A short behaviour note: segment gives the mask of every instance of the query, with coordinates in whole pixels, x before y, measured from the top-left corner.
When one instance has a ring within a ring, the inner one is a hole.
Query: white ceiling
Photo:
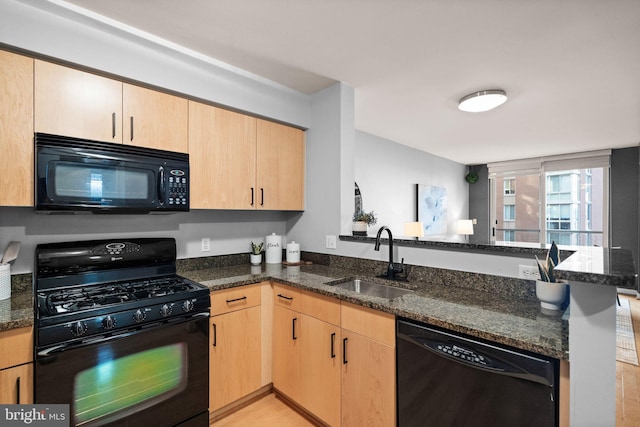
[[[339,80],[355,88],[355,121],[356,129],[465,164],[471,164],[638,145],[640,141],[640,0],[180,0],[69,0],[73,4],[305,93],[313,93]],[[506,90],[509,99],[505,105],[487,113],[465,113],[457,110],[457,100],[473,91],[498,88]]]

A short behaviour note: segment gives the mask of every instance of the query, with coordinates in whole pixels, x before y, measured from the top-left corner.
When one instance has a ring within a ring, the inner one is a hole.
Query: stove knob
[[[83,335],[87,332],[87,326],[85,322],[79,321],[72,325],[71,330],[72,335],[79,337]]]
[[[145,313],[138,309],[133,315],[133,319],[135,323],[139,323],[145,320],[146,316]]]
[[[182,305],[183,311],[188,312],[193,310],[194,308],[194,302],[191,300],[185,300]]]
[[[172,307],[166,304],[163,304],[160,309],[160,313],[162,317],[166,317],[172,314]]]
[[[111,316],[108,316],[104,318],[102,322],[103,329],[110,330],[108,329],[113,329],[116,325],[116,320],[115,318]]]

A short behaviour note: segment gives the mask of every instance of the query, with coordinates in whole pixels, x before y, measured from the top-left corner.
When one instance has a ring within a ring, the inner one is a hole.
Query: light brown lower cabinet
[[[310,293],[275,284],[274,289],[273,354],[273,383],[275,388],[326,424],[334,426],[339,425],[341,409],[340,403],[341,333],[339,324],[339,301],[321,296],[315,297]],[[320,319],[331,319],[333,324]],[[296,311],[291,308],[297,308],[306,312]]]
[[[272,337],[272,347],[273,351],[272,360],[272,380],[275,387],[290,398],[299,402],[302,393],[301,342],[298,338],[299,327],[299,323],[301,319],[300,313],[281,306],[274,305],[274,313]]]
[[[0,404],[26,404],[33,403],[33,363],[30,363],[5,369],[0,371]]]
[[[372,426],[388,427],[396,425],[396,394],[395,317],[390,314],[342,302],[341,318],[343,347],[341,381],[341,427]]]
[[[341,402],[340,394],[341,384],[341,360],[340,356],[341,332],[339,327],[303,314],[301,314],[300,334],[302,341],[301,351],[302,385],[302,392],[299,403],[307,410],[329,425],[336,426],[340,424]]]
[[[253,286],[212,293],[212,316],[210,320],[210,377],[209,410],[213,412],[261,388],[261,365],[262,361],[260,287]]]
[[[307,292],[290,289],[278,285],[274,290],[273,357],[273,386],[314,416],[330,426],[395,426],[395,317],[391,315],[322,296],[315,297]],[[296,311],[287,307],[297,307],[305,312]],[[341,315],[336,315],[336,308]]]
[[[29,327],[10,330],[0,333],[0,404],[33,403],[33,329]]]

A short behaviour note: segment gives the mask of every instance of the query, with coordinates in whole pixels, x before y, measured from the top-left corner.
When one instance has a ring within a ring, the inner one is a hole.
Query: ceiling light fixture
[[[460,99],[458,108],[463,111],[468,112],[482,112],[491,110],[506,102],[507,98],[505,91],[497,89],[485,90],[475,92]]]

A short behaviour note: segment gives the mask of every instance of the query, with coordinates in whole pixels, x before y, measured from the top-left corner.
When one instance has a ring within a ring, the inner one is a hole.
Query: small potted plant
[[[368,213],[362,210],[356,211],[353,216],[353,221],[352,234],[355,236],[367,236],[367,228],[376,224],[378,220],[374,211],[368,212]]]
[[[264,243],[265,242],[260,242],[259,244],[255,244],[252,240],[251,243],[251,248],[250,261],[252,265],[260,265],[262,261],[262,251]]]
[[[554,273],[555,268],[560,262],[559,251],[557,246],[553,240],[549,249],[545,260],[542,261],[535,256],[537,263],[540,276],[540,280],[536,280],[536,296],[540,299],[542,308],[553,310],[560,310],[566,298],[566,290],[567,286],[566,282],[557,280]]]

